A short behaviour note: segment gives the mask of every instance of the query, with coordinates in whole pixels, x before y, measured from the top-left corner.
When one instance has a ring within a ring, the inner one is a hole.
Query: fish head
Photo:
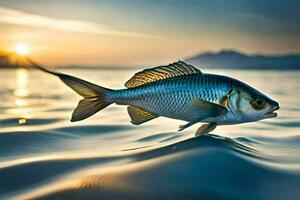
[[[274,112],[279,109],[279,104],[265,95],[258,91],[253,88],[246,86],[248,87],[242,88],[232,89],[228,95],[228,106],[230,110],[237,119],[241,121],[247,122],[258,121],[263,119],[276,117],[278,113]]]

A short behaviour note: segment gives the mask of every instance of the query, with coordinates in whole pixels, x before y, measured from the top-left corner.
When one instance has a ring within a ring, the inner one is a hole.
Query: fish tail
[[[72,114],[71,122],[79,121],[87,118],[91,116],[113,103],[113,102],[109,101],[108,94],[114,90],[103,87],[94,84],[72,76],[52,71],[47,69],[31,60],[31,59],[27,58],[28,61],[35,67],[43,71],[54,75],[59,77],[63,82],[71,88],[77,93],[83,97],[83,99],[79,101],[78,105],[75,109]]]

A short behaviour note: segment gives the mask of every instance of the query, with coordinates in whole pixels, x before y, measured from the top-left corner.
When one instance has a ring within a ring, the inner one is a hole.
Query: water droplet
[[[28,119],[23,118],[20,118],[18,121],[20,125],[26,124],[27,120]]]

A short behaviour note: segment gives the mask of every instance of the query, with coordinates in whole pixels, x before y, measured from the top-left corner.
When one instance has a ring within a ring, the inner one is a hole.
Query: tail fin
[[[33,66],[43,71],[54,75],[59,77],[63,82],[84,98],[84,99],[80,100],[77,107],[76,108],[73,112],[71,122],[79,121],[87,118],[91,116],[111,104],[113,102],[108,102],[106,97],[108,92],[113,90],[111,90],[107,88],[105,88],[72,76],[56,72],[54,72],[45,68],[28,58],[26,58]]]

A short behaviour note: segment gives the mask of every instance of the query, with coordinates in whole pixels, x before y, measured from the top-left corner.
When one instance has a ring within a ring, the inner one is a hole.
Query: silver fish
[[[265,95],[243,82],[229,77],[220,75],[203,73],[198,69],[181,61],[167,65],[144,70],[135,74],[130,80],[125,83],[126,89],[114,90],[99,86],[72,76],[51,71],[39,65],[28,58],[28,61],[36,67],[48,73],[58,76],[62,81],[76,92],[84,98],[79,102],[77,107],[72,114],[72,122],[83,120],[91,116],[97,112],[114,103],[121,105],[128,105],[128,111],[132,124],[139,125],[161,116],[181,120],[188,122],[187,124],[180,126],[179,131],[199,122],[206,123],[197,130],[196,135],[205,134],[215,129],[217,125],[222,125],[237,124],[256,121],[277,116],[274,111],[279,110],[279,104]]]

